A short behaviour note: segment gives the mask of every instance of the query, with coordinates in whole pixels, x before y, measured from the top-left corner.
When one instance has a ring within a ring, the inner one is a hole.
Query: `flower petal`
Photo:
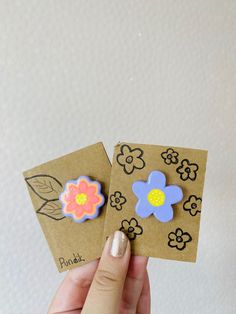
[[[184,159],[184,161],[183,159],[181,163],[184,168],[187,167],[191,166],[190,165],[190,163],[188,159]]]
[[[124,165],[124,169],[127,174],[131,174],[134,170],[134,166],[133,161],[132,163],[128,164],[130,163],[125,163]]]
[[[145,164],[144,160],[140,157],[138,157],[134,159],[134,164],[133,162],[134,167],[138,169],[142,169],[145,165]]]
[[[120,200],[120,203],[118,204],[123,205],[125,202],[126,204],[126,198],[122,196],[121,196],[119,200]]]
[[[122,205],[120,204],[116,204],[111,207],[115,207],[117,210],[121,210],[122,209]]]
[[[174,232],[170,232],[168,236],[169,239],[172,240],[176,240],[176,234]]]
[[[194,172],[198,170],[198,168],[199,168],[197,164],[192,163],[191,165],[190,163],[190,167],[191,171],[195,171]]]
[[[164,153],[161,153],[162,158],[165,159],[166,159],[167,155],[167,152],[162,152]]]
[[[169,237],[168,245],[173,248],[177,246],[177,243],[175,239],[170,239]]]
[[[137,181],[133,183],[132,188],[133,191],[135,195],[139,198],[146,198],[148,190],[148,184],[145,182],[141,181]]]
[[[100,202],[101,200],[99,196],[93,195],[94,196],[89,196],[89,203],[92,204],[90,203],[95,204],[101,203]]]
[[[118,154],[117,157],[117,162],[122,166],[124,166],[126,162],[126,156],[122,154]]]
[[[170,165],[172,162],[172,160],[168,158],[166,158],[164,162],[168,165]]]
[[[121,224],[122,225],[122,229],[123,227],[125,230],[129,230],[128,229],[130,225],[131,224],[127,221],[129,220],[123,220]]]
[[[67,188],[69,191],[69,193],[75,195],[79,193],[79,191],[78,186],[72,183],[70,183]]]
[[[175,151],[171,148],[168,148],[167,150],[167,154],[171,154]]]
[[[115,204],[115,195],[111,195],[110,197],[110,201],[113,203],[114,202]]]
[[[76,194],[77,193],[66,193],[68,194],[64,194],[64,200],[67,202],[71,202],[75,200]],[[63,200],[63,195],[62,198]]]
[[[176,169],[177,173],[181,174],[185,172],[184,167],[182,165],[180,166]]]
[[[148,203],[145,199],[142,199],[138,201],[136,205],[135,210],[136,214],[142,218],[145,218],[149,216],[154,212],[155,208]]]
[[[87,192],[88,186],[87,182],[86,181],[82,179],[79,183],[78,188],[79,188],[79,192],[83,193]]]
[[[95,209],[95,205],[94,207],[93,204],[89,203],[84,205],[84,210],[86,214],[90,214],[90,215],[94,213]]]
[[[181,201],[183,197],[183,193],[181,188],[178,186],[172,185],[168,185],[170,186],[165,187],[163,191],[165,194],[165,198],[166,196],[165,202],[169,204],[175,204]]]
[[[134,228],[138,225],[138,221],[134,218],[131,218],[130,222],[130,226]]]
[[[197,172],[195,171],[191,171],[189,174],[189,179],[193,181],[195,180],[197,176]]]
[[[182,237],[183,232],[182,229],[178,228],[177,228],[175,233],[177,237]]]
[[[127,158],[127,155],[130,155],[130,152],[133,150],[126,144],[124,144],[123,146],[122,144],[121,151],[124,155],[126,155]]]
[[[155,187],[163,189],[165,186],[166,182],[166,178],[164,174],[165,173],[163,173],[159,171],[152,171],[149,176],[148,179],[148,184],[152,185],[151,186],[155,185]]]
[[[143,153],[143,151],[139,148],[135,148],[131,150],[131,153],[134,158],[138,158],[142,157]]]
[[[135,233],[137,235],[139,235],[143,233],[143,230],[141,226],[137,225],[135,228],[134,234]]]
[[[97,192],[97,187],[94,185],[90,185],[89,187],[88,185],[87,194],[89,196],[91,196]]]
[[[79,207],[79,205],[74,201],[72,202],[69,203],[69,205],[68,203],[64,209],[65,212],[71,212],[76,211]]]
[[[183,181],[185,181],[189,178],[189,174],[186,172],[182,172],[180,176]]]
[[[171,161],[173,164],[177,164],[178,162],[178,158],[174,156],[171,157]]]
[[[171,206],[169,205],[165,205],[155,208],[154,216],[160,221],[163,222],[167,222],[173,219],[173,210]]]
[[[189,201],[187,200],[184,204],[183,206],[185,210],[191,210],[192,209],[191,206],[192,205],[191,201]]]
[[[73,215],[78,219],[81,219],[85,214],[82,208],[80,207],[79,206]]]
[[[192,238],[189,233],[185,232],[184,232],[182,236],[183,241],[186,243],[186,242],[190,242],[192,239]]]
[[[186,246],[185,242],[176,242],[177,249],[179,250],[183,250]]]
[[[121,196],[121,192],[120,191],[116,191],[114,194],[115,199],[116,198],[120,198]]]

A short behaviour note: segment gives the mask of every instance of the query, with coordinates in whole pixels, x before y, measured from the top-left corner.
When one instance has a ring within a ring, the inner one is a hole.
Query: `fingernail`
[[[110,251],[110,254],[114,257],[122,257],[124,254],[126,250],[128,240],[125,234],[124,233],[120,231],[116,231],[113,235]]]

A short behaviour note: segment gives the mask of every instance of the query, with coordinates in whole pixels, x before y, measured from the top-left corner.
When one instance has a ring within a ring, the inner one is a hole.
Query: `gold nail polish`
[[[111,243],[110,254],[114,257],[122,257],[124,254],[126,250],[128,240],[126,236],[123,232],[119,231],[117,231],[113,234],[113,238],[110,240],[112,241]]]

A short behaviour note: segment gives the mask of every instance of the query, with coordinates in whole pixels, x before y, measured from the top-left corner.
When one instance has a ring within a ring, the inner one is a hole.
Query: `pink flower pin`
[[[59,198],[62,204],[62,211],[65,216],[70,217],[76,222],[80,223],[88,219],[94,219],[98,216],[99,212],[99,208],[103,205],[105,201],[104,197],[101,193],[101,187],[100,183],[96,181],[92,181],[86,176],[81,176],[76,180],[71,180],[66,183],[64,190],[61,194]]]

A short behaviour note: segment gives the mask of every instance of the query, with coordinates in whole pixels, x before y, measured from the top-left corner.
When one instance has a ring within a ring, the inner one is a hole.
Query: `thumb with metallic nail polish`
[[[120,231],[116,231],[113,235],[109,237],[105,245],[97,270],[92,283],[84,306],[82,312],[84,314],[102,313],[105,314],[115,314],[119,312],[119,305],[121,300],[123,288],[128,268],[130,257],[130,243],[125,234]]]

